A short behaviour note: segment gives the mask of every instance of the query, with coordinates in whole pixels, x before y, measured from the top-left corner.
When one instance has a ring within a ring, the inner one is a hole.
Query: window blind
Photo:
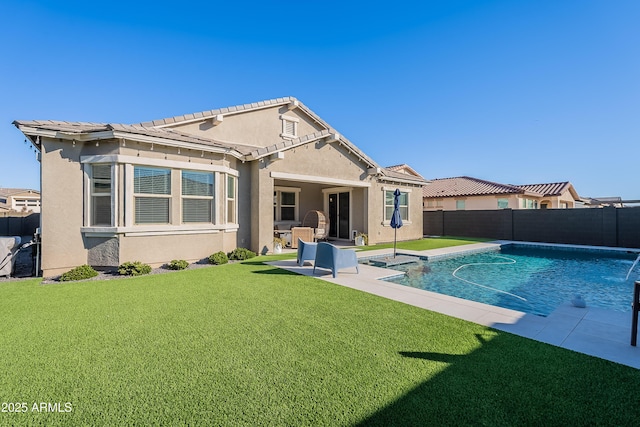
[[[211,199],[193,199],[185,198],[183,201],[183,222],[187,223],[196,222],[212,222],[212,203]]]
[[[135,197],[135,222],[138,224],[165,224],[169,223],[169,198]]]
[[[134,171],[134,192],[138,194],[146,194],[171,195],[171,173],[170,169],[162,169],[142,167],[135,166]]]
[[[98,164],[100,165],[92,165],[91,176],[92,174],[91,185],[91,214],[90,222],[92,226],[112,226],[111,197],[111,165]]]
[[[188,171],[182,171],[182,195],[187,196],[213,196],[213,186],[214,180],[213,173]]]

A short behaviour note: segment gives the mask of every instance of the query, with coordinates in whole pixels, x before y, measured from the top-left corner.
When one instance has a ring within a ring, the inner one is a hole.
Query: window
[[[171,180],[171,170],[157,168],[134,166],[134,173],[135,224],[167,224],[170,222]]]
[[[504,209],[508,208],[509,204],[509,203],[508,199],[504,198],[498,198],[497,201],[498,209]]]
[[[524,209],[536,209],[538,208],[538,204],[537,200],[527,199],[521,199],[522,203],[521,202],[521,207]]]
[[[295,208],[296,202],[295,198],[296,194],[291,192],[280,192],[280,219],[284,221],[291,221],[295,220]]]
[[[227,208],[226,217],[227,223],[237,223],[236,214],[236,177],[231,175],[227,175],[227,181],[226,202]]]
[[[456,210],[465,210],[466,207],[465,200],[456,200]]]
[[[393,214],[394,206],[394,190],[385,190],[385,202],[384,221],[390,221]],[[402,221],[408,221],[408,200],[409,200],[407,192],[401,192],[399,198],[399,209]]]
[[[92,226],[112,226],[111,197],[112,184],[111,171],[111,165],[105,164],[92,165],[90,190],[91,204],[90,222]]]
[[[182,188],[182,223],[213,223],[213,217],[214,179],[213,173],[206,172],[182,171],[182,176],[181,180]]]

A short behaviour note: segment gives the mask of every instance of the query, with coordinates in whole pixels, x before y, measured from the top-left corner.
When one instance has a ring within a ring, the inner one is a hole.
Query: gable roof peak
[[[219,115],[235,114],[283,105],[290,105],[290,109],[301,107],[308,110],[298,99],[292,96],[276,98],[250,103],[220,108],[177,116],[143,122],[138,124],[142,126],[155,128],[170,127],[195,121],[207,120]]]

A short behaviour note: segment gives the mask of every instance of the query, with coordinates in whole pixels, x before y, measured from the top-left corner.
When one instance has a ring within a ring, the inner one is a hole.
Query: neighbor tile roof
[[[0,196],[5,197],[7,197],[15,194],[26,193],[30,193],[39,194],[39,191],[31,189],[19,188],[0,188]]]
[[[565,191],[566,191],[570,184],[569,182],[560,182],[556,183],[537,184],[519,185],[515,187],[521,188],[526,191],[540,194],[544,196],[557,196],[561,195]]]
[[[501,184],[470,177],[463,176],[459,177],[432,180],[429,185],[423,187],[423,197],[434,198],[460,196],[488,195],[499,194],[517,194],[524,193],[524,190],[512,185]]]

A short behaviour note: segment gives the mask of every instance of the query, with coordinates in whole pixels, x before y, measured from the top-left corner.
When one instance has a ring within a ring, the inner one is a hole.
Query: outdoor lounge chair
[[[297,258],[297,262],[299,266],[303,266],[305,261],[314,261],[316,256],[317,247],[317,243],[310,242],[306,242],[298,238]]]
[[[312,210],[307,212],[304,218],[302,223],[302,227],[309,227],[313,229],[313,236],[312,236],[314,240],[326,240],[329,234],[329,224],[327,218],[327,216],[324,212],[316,210]]]
[[[355,267],[357,273],[359,273],[358,262],[356,252],[350,249],[341,249],[329,243],[323,242],[318,242],[317,247],[313,271],[315,275],[315,267],[330,269],[335,279],[338,270],[351,267]]]

